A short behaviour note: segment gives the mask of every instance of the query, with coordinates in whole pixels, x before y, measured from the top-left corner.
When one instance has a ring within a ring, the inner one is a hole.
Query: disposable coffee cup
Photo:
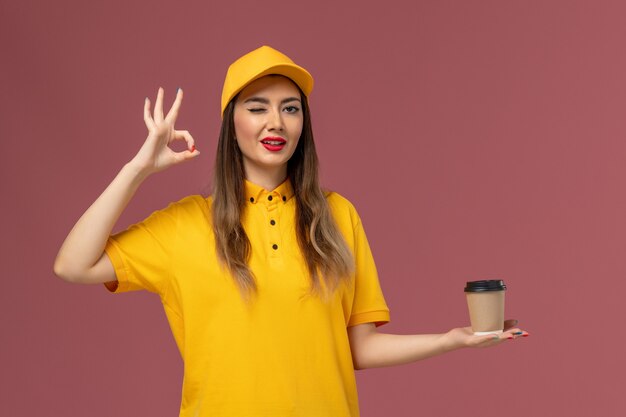
[[[505,296],[506,286],[503,280],[483,280],[479,281],[471,281],[466,283],[465,291],[472,329],[475,335],[498,334],[503,333],[504,319]]]

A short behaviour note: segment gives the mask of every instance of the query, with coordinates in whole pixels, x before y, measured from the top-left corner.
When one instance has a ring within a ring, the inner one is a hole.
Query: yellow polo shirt
[[[295,200],[289,180],[270,192],[246,180],[246,206],[242,222],[252,246],[250,264],[260,292],[251,306],[245,305],[230,274],[218,263],[211,223],[211,199],[196,195],[187,197],[151,214],[148,218],[109,238],[105,249],[115,269],[118,281],[117,285],[105,284],[110,291],[121,292],[144,289],[159,295],[176,342],[184,362],[184,376],[180,417],[358,417],[359,413],[355,376],[347,332],[348,326],[371,322],[379,326],[389,321],[389,311],[383,296],[371,252],[359,216],[351,203],[336,193],[329,193],[327,197],[335,220],[355,258],[356,268],[349,285],[342,285],[328,303],[306,294],[309,276],[295,234]]]

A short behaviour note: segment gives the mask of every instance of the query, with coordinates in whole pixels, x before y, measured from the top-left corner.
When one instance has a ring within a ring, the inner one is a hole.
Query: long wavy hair
[[[353,255],[347,245],[334,220],[324,193],[319,184],[318,171],[318,160],[315,147],[307,98],[298,87],[300,91],[303,115],[303,126],[298,145],[288,163],[287,174],[293,187],[296,206],[296,229],[297,239],[310,276],[310,284],[309,295],[318,295],[324,300],[328,300],[337,287],[344,281],[348,281],[354,269]],[[246,208],[243,157],[235,138],[234,107],[238,95],[229,102],[223,114],[216,157],[213,186],[212,218],[218,258],[228,268],[244,299],[248,301],[258,290],[253,274],[248,265],[251,249],[250,241],[241,222],[242,214]]]

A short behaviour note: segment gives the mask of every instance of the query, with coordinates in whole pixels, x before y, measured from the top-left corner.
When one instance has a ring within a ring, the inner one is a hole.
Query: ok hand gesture
[[[183,89],[178,89],[175,101],[167,115],[163,117],[163,100],[164,92],[163,88],[159,88],[154,110],[154,118],[150,113],[150,100],[146,97],[144,108],[144,120],[149,132],[148,136],[143,145],[133,160],[133,164],[148,175],[165,169],[173,165],[196,157],[200,153],[195,149],[193,136],[186,130],[176,130],[174,126],[179,112],[183,96]],[[175,153],[169,146],[174,140],[186,140],[187,150]]]

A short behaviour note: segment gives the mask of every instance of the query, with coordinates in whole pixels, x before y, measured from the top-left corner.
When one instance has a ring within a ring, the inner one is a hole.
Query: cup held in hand
[[[471,324],[472,329],[475,335],[498,334],[503,332],[504,320],[504,306],[506,286],[502,280],[483,280],[479,281],[471,281],[466,283],[465,292],[467,300]]]

